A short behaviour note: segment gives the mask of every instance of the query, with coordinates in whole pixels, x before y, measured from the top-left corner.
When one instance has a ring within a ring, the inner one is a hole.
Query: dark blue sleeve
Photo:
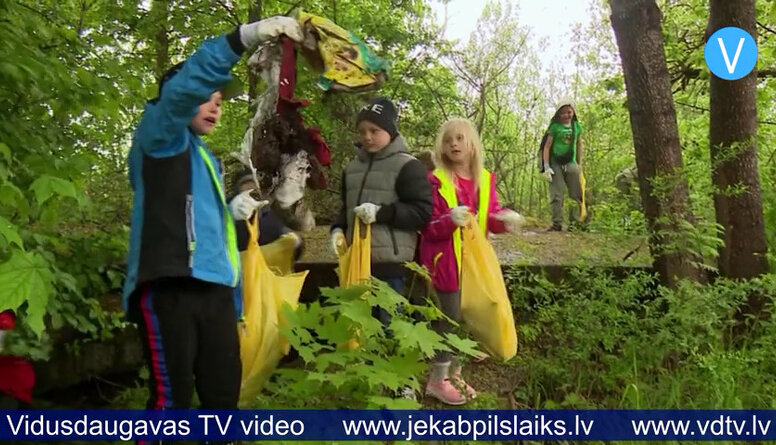
[[[259,245],[266,245],[280,238],[284,234],[290,232],[291,230],[285,226],[283,222],[273,211],[266,209],[262,211],[259,222],[260,231],[259,236]]]
[[[280,217],[276,213],[271,210],[266,209],[262,211],[259,223],[260,230],[259,239],[259,245],[265,245],[275,241],[284,235],[293,231],[286,226]],[[294,262],[300,258],[303,251],[303,246],[301,243],[295,248],[294,255]]]

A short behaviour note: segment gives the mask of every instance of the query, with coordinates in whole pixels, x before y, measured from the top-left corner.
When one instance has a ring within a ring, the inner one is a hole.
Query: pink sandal
[[[459,388],[465,388],[467,395],[468,399],[474,399],[477,397],[477,393],[475,389],[468,384],[462,377],[460,371],[453,374],[452,379],[455,386]]]
[[[462,405],[466,403],[466,398],[461,393],[453,384],[450,379],[445,379],[437,382],[433,382],[429,381],[426,386],[426,395],[431,396],[444,403],[449,405],[456,406]]]

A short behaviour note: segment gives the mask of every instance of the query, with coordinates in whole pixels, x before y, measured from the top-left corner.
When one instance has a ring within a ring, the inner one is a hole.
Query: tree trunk
[[[529,200],[528,209],[529,207],[528,213],[532,215],[533,215],[537,214],[533,211],[534,195],[534,177],[537,175],[532,174],[530,175],[529,188]]]
[[[156,32],[154,36],[155,54],[155,70],[156,78],[160,79],[169,67],[170,63],[169,56],[169,47],[168,24],[170,0],[154,0],[152,8],[153,19],[156,26]]]
[[[675,246],[681,245],[681,226],[683,222],[693,220],[689,209],[688,185],[682,174],[683,164],[676,117],[664,51],[660,10],[654,0],[610,0],[612,11],[611,19],[621,57],[627,91],[629,111],[639,177],[641,197],[650,234],[650,247],[654,260],[654,266],[664,286],[675,287],[678,281],[685,278],[697,280],[702,278],[701,270],[696,266],[690,253]]]
[[[477,128],[478,134],[482,135],[483,130],[485,122],[486,104],[487,104],[486,99],[486,83],[483,79],[482,85],[480,90],[479,105],[479,111],[480,113],[477,120]]]
[[[256,96],[256,92],[258,81],[258,75],[249,68],[248,71],[249,95],[249,110],[252,114],[255,110],[254,104],[251,102]],[[249,12],[249,23],[261,20],[262,16],[262,0],[252,0]]]
[[[756,71],[741,79],[730,81],[711,75],[710,84],[710,146],[712,179],[715,186],[714,198],[717,222],[723,226],[725,245],[720,249],[719,270],[723,276],[745,280],[768,272],[766,252],[767,248],[758,167],[757,145]],[[755,0],[711,0],[707,35],[723,27],[734,26],[744,29],[756,38],[756,19]]]

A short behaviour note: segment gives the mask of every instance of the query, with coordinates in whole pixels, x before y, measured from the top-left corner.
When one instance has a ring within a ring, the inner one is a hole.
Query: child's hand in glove
[[[260,43],[278,36],[282,34],[297,42],[304,40],[304,35],[301,27],[296,19],[285,16],[274,16],[259,21],[246,24],[240,26],[239,31],[240,39],[245,48],[251,48]]]
[[[270,203],[267,200],[259,201],[254,200],[250,195],[251,191],[247,190],[234,197],[229,205],[230,210],[235,220],[247,220],[252,216],[254,212],[261,209]]]
[[[505,224],[507,231],[511,232],[515,232],[519,231],[521,227],[525,224],[525,219],[522,215],[510,209],[506,209],[493,216],[494,218],[501,221]]]
[[[376,220],[376,216],[381,206],[371,203],[364,203],[354,208],[354,212],[355,216],[359,218],[364,224],[373,224]]]
[[[345,251],[347,247],[347,243],[346,238],[342,230],[336,227],[331,233],[331,248],[336,257],[340,257]]]
[[[469,219],[470,214],[468,206],[459,206],[451,209],[451,219],[457,226],[461,227],[465,226]]]

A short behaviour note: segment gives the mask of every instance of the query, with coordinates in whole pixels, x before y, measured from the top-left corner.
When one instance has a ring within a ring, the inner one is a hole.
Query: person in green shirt
[[[581,136],[583,129],[577,118],[573,101],[564,99],[560,103],[547,131],[548,136],[543,147],[542,153],[544,165],[549,165],[542,174],[550,183],[550,204],[552,212],[552,225],[549,231],[562,231],[564,188],[568,189],[569,197],[578,203],[569,211],[569,222],[571,226],[580,222],[580,212],[582,200],[580,178],[581,180],[583,146]]]

